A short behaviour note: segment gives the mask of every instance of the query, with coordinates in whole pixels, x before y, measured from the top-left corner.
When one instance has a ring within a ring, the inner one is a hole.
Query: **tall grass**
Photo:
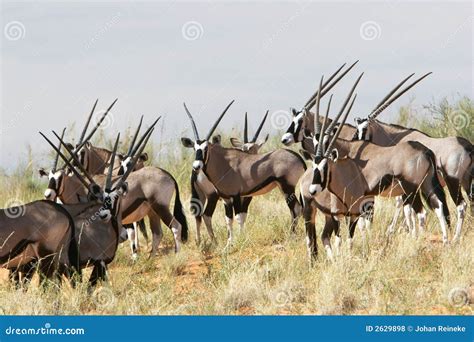
[[[77,289],[73,289],[65,282],[59,290],[55,285],[44,288],[33,285],[27,291],[14,289],[7,280],[5,270],[0,285],[0,313],[13,314],[225,314],[473,314],[474,284],[474,218],[467,215],[461,242],[454,245],[443,246],[436,217],[429,212],[426,233],[418,238],[413,238],[405,232],[400,222],[401,231],[388,239],[385,232],[394,211],[394,201],[377,199],[374,224],[370,232],[362,234],[357,230],[352,250],[344,241],[333,263],[328,260],[319,240],[319,258],[313,266],[309,265],[304,242],[304,226],[301,220],[295,234],[289,233],[290,215],[282,196],[278,191],[255,198],[251,205],[245,231],[240,232],[236,225],[236,241],[230,250],[223,250],[227,236],[222,204],[218,204],[213,222],[219,245],[212,246],[204,230],[204,241],[200,247],[196,245],[194,237],[194,219],[188,215],[191,230],[190,239],[179,255],[174,254],[171,232],[166,231],[158,257],[149,260],[145,240],[141,240],[142,252],[136,262],[131,261],[128,242],[119,246],[118,255],[109,268],[109,282],[98,287],[92,294],[88,294],[86,280]],[[473,104],[471,100],[463,98],[453,104],[445,100],[425,107],[434,117],[421,118],[412,107],[401,108],[399,123],[414,126],[434,136],[453,134],[461,135],[472,141]],[[188,202],[190,196],[189,181],[192,152],[173,142],[160,142],[159,147],[149,146],[150,164],[169,170],[179,182],[182,200]],[[6,204],[12,198],[26,202],[40,198],[45,184],[37,179],[35,162],[31,159],[10,175],[0,176],[0,194]],[[468,129],[457,124],[453,127],[453,115],[461,110],[465,112],[469,121]],[[471,304],[463,305],[453,295],[456,291],[471,298]],[[280,147],[278,137],[273,137],[264,150]],[[99,135],[96,143],[110,144],[111,136]],[[322,217],[318,213],[317,222],[318,233],[322,230]],[[343,238],[347,237],[346,224],[342,225]],[[224,144],[228,145],[228,134],[223,139]]]

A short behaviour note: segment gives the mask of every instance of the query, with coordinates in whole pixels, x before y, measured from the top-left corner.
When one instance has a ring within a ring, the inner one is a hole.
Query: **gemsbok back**
[[[356,118],[356,127],[353,135],[354,139],[360,140],[369,141],[382,146],[392,146],[403,142],[412,141],[417,141],[433,151],[436,159],[436,165],[440,174],[442,182],[446,185],[451,197],[457,208],[457,222],[454,236],[452,241],[456,241],[460,238],[467,205],[462,193],[462,188],[468,194],[471,204],[471,212],[474,212],[474,190],[473,186],[474,168],[474,147],[468,140],[461,137],[454,137],[436,138],[429,135],[418,130],[397,125],[384,123],[376,119],[380,113],[409,88],[409,86],[401,90],[396,95],[395,93],[407,80],[413,76],[413,74],[405,79],[392,90],[370,113],[366,118]]]
[[[311,174],[307,173],[303,179],[301,185],[305,202],[322,191],[327,189],[339,199],[348,209],[355,208],[360,208],[366,198],[378,195],[387,196],[407,195],[417,213],[422,206],[421,199],[417,194],[421,192],[426,199],[429,205],[437,213],[443,235],[443,241],[447,243],[447,229],[449,217],[445,196],[436,174],[436,167],[433,152],[418,142],[411,141],[390,147],[382,147],[368,142],[350,141],[337,138],[350,111],[347,111],[335,134],[330,139],[325,138],[324,121],[319,134],[320,140],[316,147]],[[310,221],[307,228],[309,253],[316,256],[317,250],[314,227]],[[355,99],[355,95],[351,102],[350,109]]]

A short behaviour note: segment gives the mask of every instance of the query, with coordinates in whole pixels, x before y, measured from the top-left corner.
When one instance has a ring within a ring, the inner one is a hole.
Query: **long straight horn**
[[[140,147],[136,154],[133,156],[130,167],[127,170],[122,176],[113,188],[113,189],[117,189],[117,185],[124,183],[132,171],[134,170],[135,166],[147,143],[154,130],[154,126],[150,131],[145,134],[145,138],[140,146]]]
[[[244,126],[244,143],[248,143],[249,142],[248,139],[248,125],[247,112],[245,113]]]
[[[130,156],[134,156],[135,155],[142,144],[144,140],[148,133],[152,131],[155,127],[157,123],[161,118],[161,116],[159,116],[148,129],[147,129],[134,148],[134,149],[130,155]]]
[[[324,75],[323,75],[320,80],[320,83],[318,93],[316,99],[316,115],[314,119],[314,134],[316,135],[321,129],[321,125],[319,121],[320,117],[320,100],[321,96],[320,95],[323,85],[323,83]]]
[[[227,106],[214,124],[211,128],[206,138],[206,140],[209,140],[220,122],[221,121],[223,117],[226,113],[229,108],[234,102],[236,100],[232,100]]]
[[[321,85],[305,104],[304,108],[310,109],[314,104],[314,99],[315,101],[316,96],[320,93],[321,87]],[[344,64],[339,67],[330,77],[323,85],[324,88],[338,73],[339,73],[341,69],[343,69],[346,64],[345,62]],[[310,108],[307,107],[312,103],[313,103]]]
[[[330,134],[331,132],[337,124],[339,120],[351,98],[358,84],[364,73],[361,73],[359,77],[357,79],[349,93],[342,106],[339,112],[328,127],[325,132],[326,134]]]
[[[84,185],[87,188],[89,188],[89,184],[86,181],[82,176],[62,153],[42,132],[38,132],[49,144],[58,154],[64,161],[66,164],[70,169],[78,178]]]
[[[344,125],[349,114],[352,108],[354,103],[357,96],[357,94],[355,94],[343,118],[341,122],[338,127],[337,131],[336,132],[329,143],[325,153],[325,156],[328,156],[331,150],[331,149],[339,135],[342,130],[343,125]]]
[[[64,147],[71,157],[72,158],[68,160],[70,161],[73,160],[81,171],[84,174],[91,184],[95,182],[88,172],[86,171],[84,167],[77,158],[77,157],[70,148],[63,140],[63,139],[59,137],[55,131],[52,131],[52,132],[60,142],[60,147],[62,143],[63,148]]]
[[[429,72],[413,82],[398,93],[388,101],[386,102],[378,108],[372,113],[367,117],[371,120],[375,119],[383,110],[384,110],[391,104],[406,92],[422,80],[431,74],[433,72]]]
[[[194,134],[196,140],[200,140],[198,131],[194,120],[192,116],[185,103],[183,102],[184,107],[186,112],[188,116],[191,121],[192,127]]]
[[[78,145],[82,143],[86,133],[91,120],[97,104],[98,103],[98,99],[97,98],[88,117],[85,125],[78,141]]]
[[[54,173],[57,169],[59,159],[59,155],[57,152],[56,155],[55,159],[53,163],[52,172]],[[64,128],[61,134],[61,139],[65,138],[64,137],[65,132],[66,128]],[[60,151],[61,147],[61,141],[58,145],[58,148]]]
[[[128,150],[127,155],[127,156],[131,156],[132,151],[140,130],[142,125],[143,119],[143,115],[142,115],[138,126],[133,137]]]
[[[120,137],[120,133],[118,133],[114,146],[108,171],[105,184],[105,191],[109,192],[111,191],[112,181],[112,176],[114,165],[116,154]]]
[[[266,113],[263,118],[251,142],[254,143],[255,143],[265,123],[269,113],[269,110],[267,110]]]
[[[355,62],[350,66],[329,85],[325,85],[330,81],[332,77],[326,81],[326,84],[323,84],[323,89],[324,89],[321,94],[321,98],[322,97],[326,94],[343,78],[359,61],[358,59],[356,62]],[[307,108],[310,109],[314,106],[315,102],[315,100],[313,100]]]
[[[100,126],[109,112],[115,104],[116,103],[118,99],[115,99],[111,105],[110,105],[106,111],[102,116],[93,129],[81,143],[74,149],[74,153],[78,153],[76,152],[79,151],[86,142],[90,140]]]
[[[319,139],[315,156],[321,156],[323,155],[324,135],[324,129],[329,115],[331,103],[332,101],[333,95],[332,93],[328,102],[326,114],[319,132]]]
[[[381,100],[373,109],[370,113],[372,113],[374,112],[388,100],[403,84],[415,74],[416,73],[413,73],[404,79],[398,84]]]

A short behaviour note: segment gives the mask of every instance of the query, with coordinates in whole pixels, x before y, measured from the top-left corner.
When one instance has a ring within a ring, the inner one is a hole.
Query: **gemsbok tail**
[[[444,218],[445,216],[447,226],[450,227],[450,214],[447,202],[445,193],[437,175],[438,174],[437,169],[435,156],[433,152],[429,149],[425,147],[424,153],[429,160],[432,166],[432,171],[430,177],[427,181],[431,181],[430,182],[432,193],[428,194],[422,193],[423,196],[431,209],[434,209],[430,200],[427,196],[431,196],[433,195],[441,202],[443,213]]]
[[[173,215],[176,219],[181,225],[181,240],[185,243],[188,239],[188,226],[185,214],[184,213],[182,204],[180,199],[179,188],[177,183],[175,179],[174,181],[175,187],[175,197],[174,210]]]

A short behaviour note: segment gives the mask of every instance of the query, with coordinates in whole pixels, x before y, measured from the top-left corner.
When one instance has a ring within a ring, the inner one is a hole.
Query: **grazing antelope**
[[[360,208],[366,198],[378,195],[393,196],[404,194],[409,196],[415,211],[419,211],[422,206],[420,197],[415,195],[420,190],[430,206],[438,216],[443,234],[443,241],[447,242],[447,220],[449,220],[445,196],[436,174],[436,167],[433,152],[418,142],[411,141],[388,147],[383,147],[367,142],[342,140],[338,137],[355,99],[354,95],[350,106],[336,132],[330,139],[325,139],[324,120],[320,132],[320,140],[316,147],[316,152],[314,156],[312,172],[307,172],[303,178],[301,185],[305,205],[311,202],[311,198],[326,189],[336,196],[345,205],[347,209]],[[314,224],[309,216],[310,211],[305,211],[308,251],[314,257],[317,253]],[[325,145],[320,141],[329,141]]]
[[[155,255],[162,237],[161,220],[172,230],[175,242],[175,251],[179,252],[181,241],[187,241],[187,224],[180,199],[178,185],[173,177],[167,171],[153,167],[145,167],[132,173],[133,168],[127,170],[124,174],[128,174],[128,194],[122,201],[120,212],[123,225],[139,221],[148,215],[150,222],[150,226],[152,233],[152,246],[151,255]],[[55,181],[49,183],[47,191],[54,193],[64,203],[75,203],[83,201],[87,196],[87,186],[74,174],[68,174],[64,168],[55,173]],[[89,179],[89,182],[103,185],[106,179],[104,175],[89,176],[86,171],[70,149],[68,145],[62,142],[64,146],[72,156],[75,163]],[[170,205],[173,194],[175,195],[174,210],[171,214]],[[154,130],[153,125],[144,133],[147,137]],[[139,154],[136,158],[138,163]],[[121,175],[114,178],[124,177]]]
[[[87,181],[75,167],[49,139],[41,133],[41,134],[64,161],[76,178],[80,182],[89,190],[88,196],[90,201],[86,203],[70,204],[62,205],[72,217],[76,227],[76,238],[79,250],[79,262],[81,269],[90,265],[94,267],[88,284],[94,287],[99,280],[106,280],[107,265],[114,259],[122,230],[121,219],[122,212],[121,207],[122,197],[127,193],[128,187],[126,181],[131,172],[127,172],[113,181],[112,175],[114,164],[112,160],[105,180],[104,188],[100,187],[85,170],[79,167],[86,177]],[[112,156],[115,157],[118,145],[120,133],[115,142]],[[71,150],[66,147],[76,165],[80,165]],[[151,134],[149,132],[140,149],[140,154]],[[137,154],[132,160],[132,164],[136,163],[139,158]],[[60,139],[60,143],[64,146],[64,142]]]
[[[314,155],[315,147],[319,140],[318,131],[314,132],[315,123],[314,122],[314,114],[308,111],[314,103],[313,99],[313,95],[301,112],[297,113],[292,123],[288,128],[286,133],[282,136],[282,142],[286,145],[290,145],[296,142],[300,142],[304,151]],[[404,195],[396,198],[396,210],[391,223],[388,229],[388,233],[393,232],[403,205],[406,222],[409,227],[412,220],[413,210],[407,197]],[[340,133],[340,138],[347,140],[352,140],[357,132],[356,128],[349,124],[345,123]],[[328,125],[324,133],[326,137],[337,128],[336,126],[339,119],[343,112],[343,107],[334,120],[328,119]],[[390,103],[392,103],[398,98],[430,74],[426,74],[409,85],[393,99]],[[422,229],[426,219],[426,213],[423,208],[418,215],[420,227]],[[379,103],[383,104],[388,99],[388,95]],[[366,223],[367,226],[372,218],[370,214]],[[321,93],[321,98],[326,92],[324,89]],[[321,125],[319,121],[316,126]],[[312,136],[316,139],[308,138]],[[329,83],[326,80],[325,84]],[[383,108],[388,107],[388,105]]]
[[[399,84],[374,108],[366,118],[356,118],[356,127],[353,135],[354,139],[360,140],[369,141],[382,146],[391,146],[409,141],[416,141],[421,143],[434,152],[436,159],[436,165],[441,175],[442,181],[447,187],[451,197],[457,208],[457,220],[455,232],[452,241],[457,241],[460,237],[467,204],[462,194],[462,188],[468,194],[471,204],[471,212],[474,207],[474,192],[472,188],[474,172],[474,149],[472,144],[467,140],[461,137],[455,137],[435,138],[415,129],[408,128],[393,124],[389,124],[376,120],[377,116],[410,87],[409,86],[394,95],[394,93],[414,74],[411,74]]]
[[[251,154],[232,148],[226,148],[221,145],[210,140],[213,133],[227,111],[234,101],[232,101],[225,109],[211,128],[205,139],[201,139],[192,116],[184,103],[185,111],[191,122],[195,140],[185,137],[181,138],[182,145],[188,148],[193,148],[195,152],[195,158],[192,164],[193,169],[191,182],[192,190],[192,202],[199,200],[194,183],[205,186],[210,185],[215,191],[215,196],[208,198],[203,217],[209,234],[212,240],[215,241],[211,219],[218,197],[228,200],[232,199],[233,205],[238,215],[241,211],[241,197],[251,197],[264,194],[277,187],[281,189],[291,213],[292,220],[291,229],[295,228],[297,219],[301,212],[301,207],[295,195],[295,188],[299,178],[305,171],[306,165],[299,155],[292,151],[281,149],[263,154]],[[196,215],[196,234],[197,242],[200,243],[200,231],[201,217]],[[233,242],[232,225],[228,225],[228,238],[227,245]]]

